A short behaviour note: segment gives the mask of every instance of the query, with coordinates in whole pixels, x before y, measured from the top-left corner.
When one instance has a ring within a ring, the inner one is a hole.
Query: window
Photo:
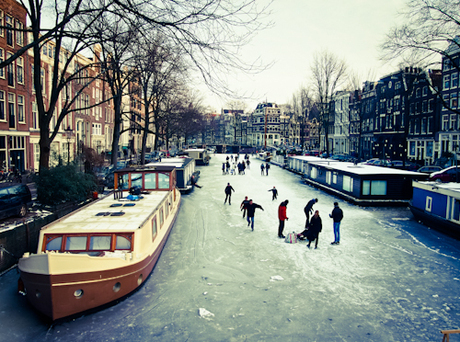
[[[386,195],[387,181],[383,180],[371,180],[373,181],[368,180],[364,180],[362,186],[362,194],[365,195],[373,195],[377,196]]]
[[[18,103],[18,121],[22,123],[25,123],[24,108],[24,96],[20,95],[19,94],[17,99]]]
[[[434,110],[434,101],[435,100],[431,99],[429,100],[428,101],[428,111],[431,112]]]
[[[0,36],[4,36],[3,30],[4,22],[4,15],[3,11],[0,10]]]
[[[131,187],[137,186],[142,188],[143,187],[142,180],[142,173],[132,173],[131,176]]]
[[[418,88],[416,90],[416,98],[420,98],[421,96],[421,90],[422,89]]]
[[[425,116],[423,119],[422,117],[421,128],[421,132],[422,134],[426,134],[427,132],[427,119]]]
[[[160,229],[163,226],[164,220],[163,208],[160,208],[159,212],[160,218],[159,217],[160,223]]]
[[[17,83],[20,84],[24,84],[24,59],[21,57],[20,57],[16,60],[17,66]]]
[[[67,236],[66,239],[66,243],[65,250],[70,251],[84,251],[86,250],[87,236]]]
[[[450,75],[446,75],[444,76],[443,89],[450,89]]]
[[[131,250],[131,245],[132,235],[127,236],[117,235],[116,238],[116,245],[115,249],[118,250]]]
[[[6,120],[5,105],[5,95],[4,91],[0,91],[0,119],[1,121],[5,121]]]
[[[154,173],[147,173],[144,175],[144,179],[145,189],[155,189],[156,187],[156,174]]]
[[[25,45],[24,44],[24,25],[22,22],[18,21],[16,21],[16,30],[17,28],[16,35],[16,43],[21,46]]]
[[[3,62],[4,62],[4,50],[0,48],[0,63]],[[5,75],[4,68],[0,68],[0,78],[5,78]]]
[[[90,241],[89,250],[101,250],[99,251],[106,250],[111,250],[111,236],[109,235],[107,236],[92,236],[90,237]]]
[[[32,128],[35,129],[39,129],[39,124],[38,115],[37,106],[36,102],[33,102],[32,105]]]
[[[12,32],[13,24],[13,19],[11,16],[7,15],[6,16],[6,28],[7,26],[6,33],[6,39],[7,43],[9,46],[13,46],[13,30]]]
[[[343,178],[343,190],[350,192],[354,191],[353,190],[353,178],[349,176],[344,175]]]
[[[61,250],[62,240],[62,236],[54,237],[46,237],[46,241],[45,250]]]
[[[11,128],[15,128],[16,126],[15,107],[15,94],[11,93],[8,93],[8,105],[9,123],[9,127]]]
[[[422,94],[423,96],[427,96],[428,94],[428,86],[424,86],[422,90]]]
[[[448,116],[447,114],[442,116],[442,130],[447,131],[449,127],[448,128],[449,118],[449,114]]]
[[[450,123],[449,128],[452,129],[456,129],[457,127],[457,114],[451,114],[450,117]]]
[[[451,87],[453,88],[457,88],[458,86],[458,73],[453,73],[451,76]]]
[[[450,96],[450,107],[453,109],[457,108],[458,103],[457,94],[458,93],[451,93]]]
[[[157,234],[157,219],[155,215],[154,218],[152,220],[152,239],[153,241],[156,236]]]
[[[169,189],[169,174],[158,173],[158,189]]]
[[[14,87],[15,83],[14,78],[14,62],[13,62],[9,64],[8,64],[7,68],[7,72],[8,86]],[[9,58],[13,55],[11,53],[7,53],[7,58]]]

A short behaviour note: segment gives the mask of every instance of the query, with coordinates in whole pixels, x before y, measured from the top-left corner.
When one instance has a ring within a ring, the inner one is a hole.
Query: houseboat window
[[[460,219],[460,201],[456,199],[454,199],[453,215],[453,219],[457,221],[459,221]]]
[[[317,177],[317,168],[313,167],[311,169],[311,173],[310,175],[312,179],[316,179]]]
[[[337,172],[333,172],[332,181],[334,184],[337,184]]]
[[[432,197],[427,196],[426,198],[426,202],[425,209],[426,211],[431,212],[432,206]]]
[[[370,180],[364,180],[363,183],[362,190],[362,194],[365,195],[386,195],[387,193],[387,181],[379,180],[368,181]]]
[[[144,175],[144,179],[145,189],[156,189],[156,173],[147,173]]]
[[[158,176],[158,189],[169,189],[169,174],[159,173]]]
[[[131,187],[137,186],[141,188],[143,188],[142,179],[142,173],[132,173],[131,176]]]
[[[350,192],[354,191],[353,190],[353,178],[349,176],[344,175],[343,178],[343,190]]]
[[[51,240],[47,241],[46,248],[46,250],[60,250],[61,248],[62,240],[62,236],[58,236],[60,237],[56,237]],[[48,236],[47,239],[49,238]]]
[[[165,204],[165,216],[168,217],[169,213],[169,201],[167,200]]]
[[[326,182],[329,184],[331,184],[331,171],[327,171],[326,174]]]
[[[164,218],[163,208],[161,208],[160,211],[160,227],[161,227],[163,226]]]
[[[111,236],[91,236],[90,239],[90,243],[89,250],[110,250],[111,248]]]
[[[67,236],[65,250],[86,250],[87,248],[86,244],[87,242],[87,236]]]
[[[118,250],[130,250],[131,248],[131,243],[129,239],[124,236],[117,235],[116,238],[116,245],[115,249]]]
[[[157,234],[157,222],[156,215],[152,220],[152,240],[154,239]]]
[[[129,174],[122,174],[124,175],[120,175],[118,183],[118,189],[120,189],[124,190],[128,189],[129,183]]]

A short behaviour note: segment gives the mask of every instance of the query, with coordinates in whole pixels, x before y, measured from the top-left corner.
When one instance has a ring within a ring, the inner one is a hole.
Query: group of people
[[[232,154],[230,159],[227,155],[227,157],[226,161],[222,165],[222,172],[223,174],[227,174],[236,175],[236,170],[238,170],[238,174],[240,175],[244,175],[247,167],[249,169],[250,162],[249,157],[247,154],[242,161],[238,161],[238,154],[234,159]]]
[[[310,218],[310,214],[313,213],[313,205],[319,201],[316,197],[308,202],[304,209],[306,219],[305,230],[296,236],[301,240],[308,239],[308,243],[307,247],[310,248],[312,242],[315,242],[315,250],[318,246],[319,234],[322,230],[322,221],[318,210],[314,211],[314,215]],[[340,242],[340,224],[343,218],[343,211],[339,206],[338,202],[334,202],[334,207],[332,211],[328,216],[333,219],[334,241],[330,243],[337,246]],[[285,237],[283,233],[285,222],[288,218],[286,212],[286,208],[289,201],[285,199],[279,206],[278,212],[279,222],[278,235],[281,239]]]
[[[264,163],[262,163],[260,167],[261,169],[261,174],[263,177],[264,173],[264,169],[265,171],[265,175],[268,176],[268,172],[270,168],[270,165],[267,161],[264,166]]]

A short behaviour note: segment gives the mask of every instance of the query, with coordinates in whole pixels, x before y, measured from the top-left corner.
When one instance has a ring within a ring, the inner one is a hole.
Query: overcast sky
[[[260,56],[265,63],[275,62],[271,68],[256,75],[236,74],[229,79],[231,88],[247,94],[254,94],[253,99],[243,101],[247,104],[246,111],[253,111],[259,102],[267,101],[279,104],[287,103],[301,86],[307,86],[310,81],[310,70],[314,54],[326,49],[345,61],[351,70],[363,80],[374,80],[396,70],[397,64],[385,65],[379,60],[379,46],[391,27],[401,20],[399,14],[404,7],[405,0],[275,0],[270,8],[272,13],[270,19],[274,25],[270,28],[259,33],[243,51],[244,58],[250,61]],[[228,103],[228,99],[222,99],[203,90],[203,103],[218,111]],[[269,0],[257,0],[262,3]]]

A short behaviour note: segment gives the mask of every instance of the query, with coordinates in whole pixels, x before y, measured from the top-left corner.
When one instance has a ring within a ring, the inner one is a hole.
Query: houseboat
[[[187,149],[183,151],[190,157],[195,159],[196,166],[197,165],[208,165],[211,157],[208,155],[208,151],[205,149]]]
[[[292,156],[288,156],[287,158],[286,165],[287,163],[286,168],[292,172],[299,174],[305,174],[307,169],[308,164],[311,162],[320,163],[325,163],[334,161],[330,159],[326,159],[315,156],[300,156],[294,155]]]
[[[26,253],[19,261],[18,266],[20,272],[19,289],[36,309],[53,320],[75,315],[115,301],[129,294],[144,283],[155,265],[166,242],[179,211],[181,195],[176,186],[176,170],[173,166],[161,166],[128,168],[115,171],[115,190],[113,194],[98,200],[46,226],[40,231],[38,247],[35,254]]]
[[[355,204],[364,206],[375,205],[400,205],[407,206],[412,196],[412,181],[416,180],[420,181],[427,180],[428,175],[421,173],[385,167],[366,165],[355,165],[354,163],[329,161],[309,161],[305,168],[305,172],[303,176],[306,183],[320,188],[347,200]]]
[[[410,209],[416,219],[430,227],[447,233],[456,237],[460,237],[460,183],[440,183],[431,181],[429,182],[413,182],[413,198],[410,203]]]
[[[156,161],[151,163],[146,164],[147,167],[158,166],[170,166],[176,168],[176,185],[181,193],[186,193],[191,191],[193,187],[192,182],[192,175],[197,183],[199,178],[200,172],[195,170],[195,161],[193,158],[182,156],[183,157],[169,158],[165,158],[160,161]]]

